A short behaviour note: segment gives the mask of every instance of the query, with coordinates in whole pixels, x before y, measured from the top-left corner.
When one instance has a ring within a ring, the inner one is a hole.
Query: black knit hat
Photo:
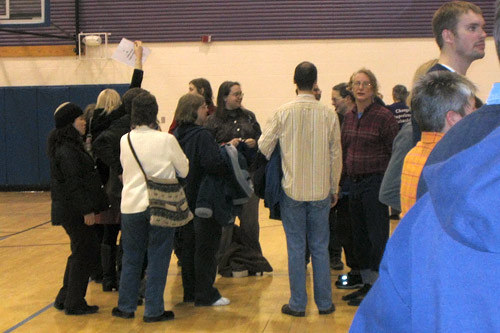
[[[83,115],[83,112],[81,108],[75,104],[67,102],[60,105],[56,110],[54,114],[55,125],[58,129],[66,126],[73,123],[75,119]]]

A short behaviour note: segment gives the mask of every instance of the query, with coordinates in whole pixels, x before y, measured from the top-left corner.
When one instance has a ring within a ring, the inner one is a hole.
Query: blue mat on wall
[[[57,106],[66,101],[70,101],[78,105],[83,109],[90,103],[95,103],[98,95],[103,89],[110,88],[117,90],[121,95],[129,88],[129,84],[113,84],[111,85],[91,85],[57,86],[9,87],[0,88],[0,185],[15,186],[44,186],[50,184],[50,170],[49,163],[46,153],[46,143],[48,135],[54,127],[53,120],[53,113]]]

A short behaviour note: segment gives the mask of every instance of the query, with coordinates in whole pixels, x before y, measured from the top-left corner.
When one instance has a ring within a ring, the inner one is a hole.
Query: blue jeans
[[[150,225],[149,220],[150,217],[149,210],[140,213],[128,214],[122,214],[122,242],[123,248],[122,269],[120,282],[118,306],[121,311],[128,312],[135,312],[138,302],[142,267],[146,252],[148,257],[148,264],[146,272],[145,309],[144,316],[148,317],[159,316],[165,311],[163,298],[167,274],[171,256],[174,233],[174,228],[164,228]]]
[[[289,305],[292,310],[299,311],[305,311],[307,301],[305,255],[307,238],[312,260],[314,288],[314,299],[318,309],[323,310],[329,309],[332,304],[331,279],[330,272],[328,247],[329,243],[329,215],[331,199],[329,195],[325,200],[313,201],[297,201],[292,199],[284,193],[280,201],[281,215],[287,242],[289,279],[291,295]]]

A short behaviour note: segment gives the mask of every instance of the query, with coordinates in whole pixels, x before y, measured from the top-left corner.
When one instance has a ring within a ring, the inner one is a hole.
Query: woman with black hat
[[[71,254],[68,258],[62,287],[57,296],[53,306],[59,310],[64,310],[67,315],[81,315],[95,313],[99,310],[98,306],[90,306],[84,301],[91,268],[96,265],[97,251],[95,233],[89,226],[95,224],[95,215],[108,208],[107,200],[93,159],[84,149],[82,137],[85,133],[86,122],[83,117],[83,112],[77,105],[68,102],[59,106],[54,113],[55,129],[49,134],[48,143],[48,152],[51,168],[51,193],[52,205],[51,210],[52,224],[57,225],[62,225],[70,238],[71,246]]]

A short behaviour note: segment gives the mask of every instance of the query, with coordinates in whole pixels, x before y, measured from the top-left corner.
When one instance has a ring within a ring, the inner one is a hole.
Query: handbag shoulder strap
[[[145,178],[145,179],[147,183],[148,178],[138,158],[131,142],[130,135],[130,131],[127,135],[128,142],[131,149],[132,153],[140,168]]]

